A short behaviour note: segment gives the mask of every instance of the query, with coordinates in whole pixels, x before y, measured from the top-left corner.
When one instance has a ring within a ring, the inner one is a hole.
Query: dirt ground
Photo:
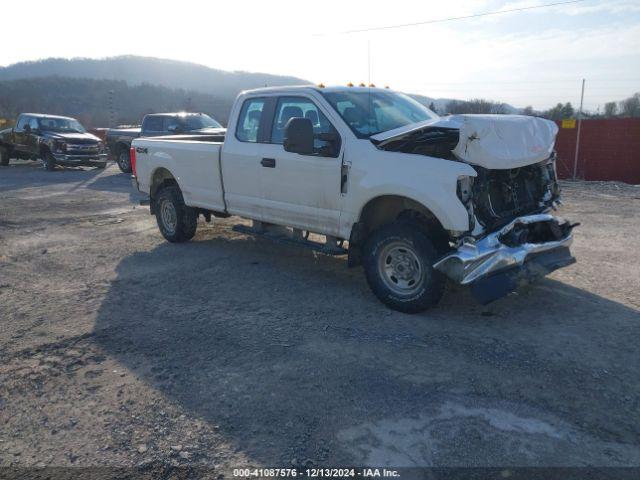
[[[147,208],[135,204],[128,177],[112,165],[105,170],[70,169],[46,172],[36,163],[19,162],[0,169],[0,466],[97,466],[204,465],[224,473],[241,466],[333,466],[346,464],[388,466],[640,466],[640,247],[640,186],[567,182],[561,215],[583,224],[575,232],[574,254],[579,262],[536,284],[483,308],[463,289],[450,287],[439,308],[413,317],[388,310],[369,292],[361,269],[346,269],[347,261],[238,234],[230,230],[237,218],[200,225],[195,241],[180,246],[164,242]]]

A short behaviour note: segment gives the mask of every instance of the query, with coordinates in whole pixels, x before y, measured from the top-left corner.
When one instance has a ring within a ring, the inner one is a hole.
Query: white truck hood
[[[409,125],[372,136],[371,140],[379,147],[410,133],[434,128],[459,129],[459,142],[452,152],[457,158],[467,163],[491,169],[513,169],[543,161],[552,154],[558,127],[554,122],[536,117],[517,115],[456,115]]]

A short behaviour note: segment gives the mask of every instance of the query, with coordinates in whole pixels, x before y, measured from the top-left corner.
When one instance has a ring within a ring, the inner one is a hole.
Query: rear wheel
[[[171,185],[163,187],[154,200],[155,204],[155,212],[158,226],[164,238],[170,242],[178,243],[188,241],[195,235],[197,227],[197,214],[196,210],[186,205],[181,192],[177,185]]]
[[[0,146],[0,165],[5,166],[9,165],[9,154],[8,150],[4,147]]]
[[[117,159],[117,163],[120,169],[124,173],[131,173],[132,169],[131,168],[130,152],[126,149],[121,149],[118,155]]]
[[[395,310],[407,313],[418,313],[436,305],[444,294],[445,277],[432,266],[438,257],[437,250],[423,230],[410,223],[399,221],[382,227],[372,234],[365,245],[363,263],[368,283],[374,294],[386,305]]]

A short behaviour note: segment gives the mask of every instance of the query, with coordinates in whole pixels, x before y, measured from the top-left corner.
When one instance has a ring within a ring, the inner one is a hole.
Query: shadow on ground
[[[63,167],[59,166],[53,171],[46,171],[42,166],[41,162],[37,161],[12,161],[9,165],[0,167],[0,191],[9,191],[32,187],[40,187],[55,184],[72,184],[84,181],[88,181],[105,170],[92,167]]]
[[[109,193],[129,194],[129,201],[135,204],[147,199],[147,195],[133,190],[130,174],[121,173],[118,169],[110,164],[105,175],[105,170],[89,166],[73,167],[65,167],[59,166],[52,172],[44,170],[40,162],[22,161],[17,162],[13,161],[9,166],[0,167],[0,192],[6,192],[15,191],[27,188],[49,186],[52,191],[60,188],[64,189],[64,193],[73,193],[80,189],[85,189]]]
[[[373,463],[395,465],[627,465],[640,463],[637,340],[639,331],[639,312],[552,279],[484,308],[476,304],[464,290],[449,293],[440,307],[422,315],[409,316],[387,310],[370,294],[360,269],[346,270],[345,261],[239,236],[230,239],[214,238],[181,245],[168,244],[124,258],[117,268],[117,275],[97,315],[94,338],[104,350],[186,410],[218,427],[231,443],[254,460],[268,465],[289,465],[293,458],[318,464]]]

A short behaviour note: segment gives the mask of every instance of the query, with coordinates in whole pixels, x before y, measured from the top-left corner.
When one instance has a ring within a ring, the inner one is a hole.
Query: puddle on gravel
[[[446,401],[436,408],[433,414],[419,416],[412,418],[387,419],[363,424],[340,431],[336,436],[346,451],[353,455],[355,463],[369,465],[396,467],[427,466],[582,466],[586,465],[603,466],[621,466],[636,465],[640,463],[640,446],[606,442],[578,430],[559,418],[526,410],[518,406],[478,406],[477,401],[472,408],[457,402]]]

